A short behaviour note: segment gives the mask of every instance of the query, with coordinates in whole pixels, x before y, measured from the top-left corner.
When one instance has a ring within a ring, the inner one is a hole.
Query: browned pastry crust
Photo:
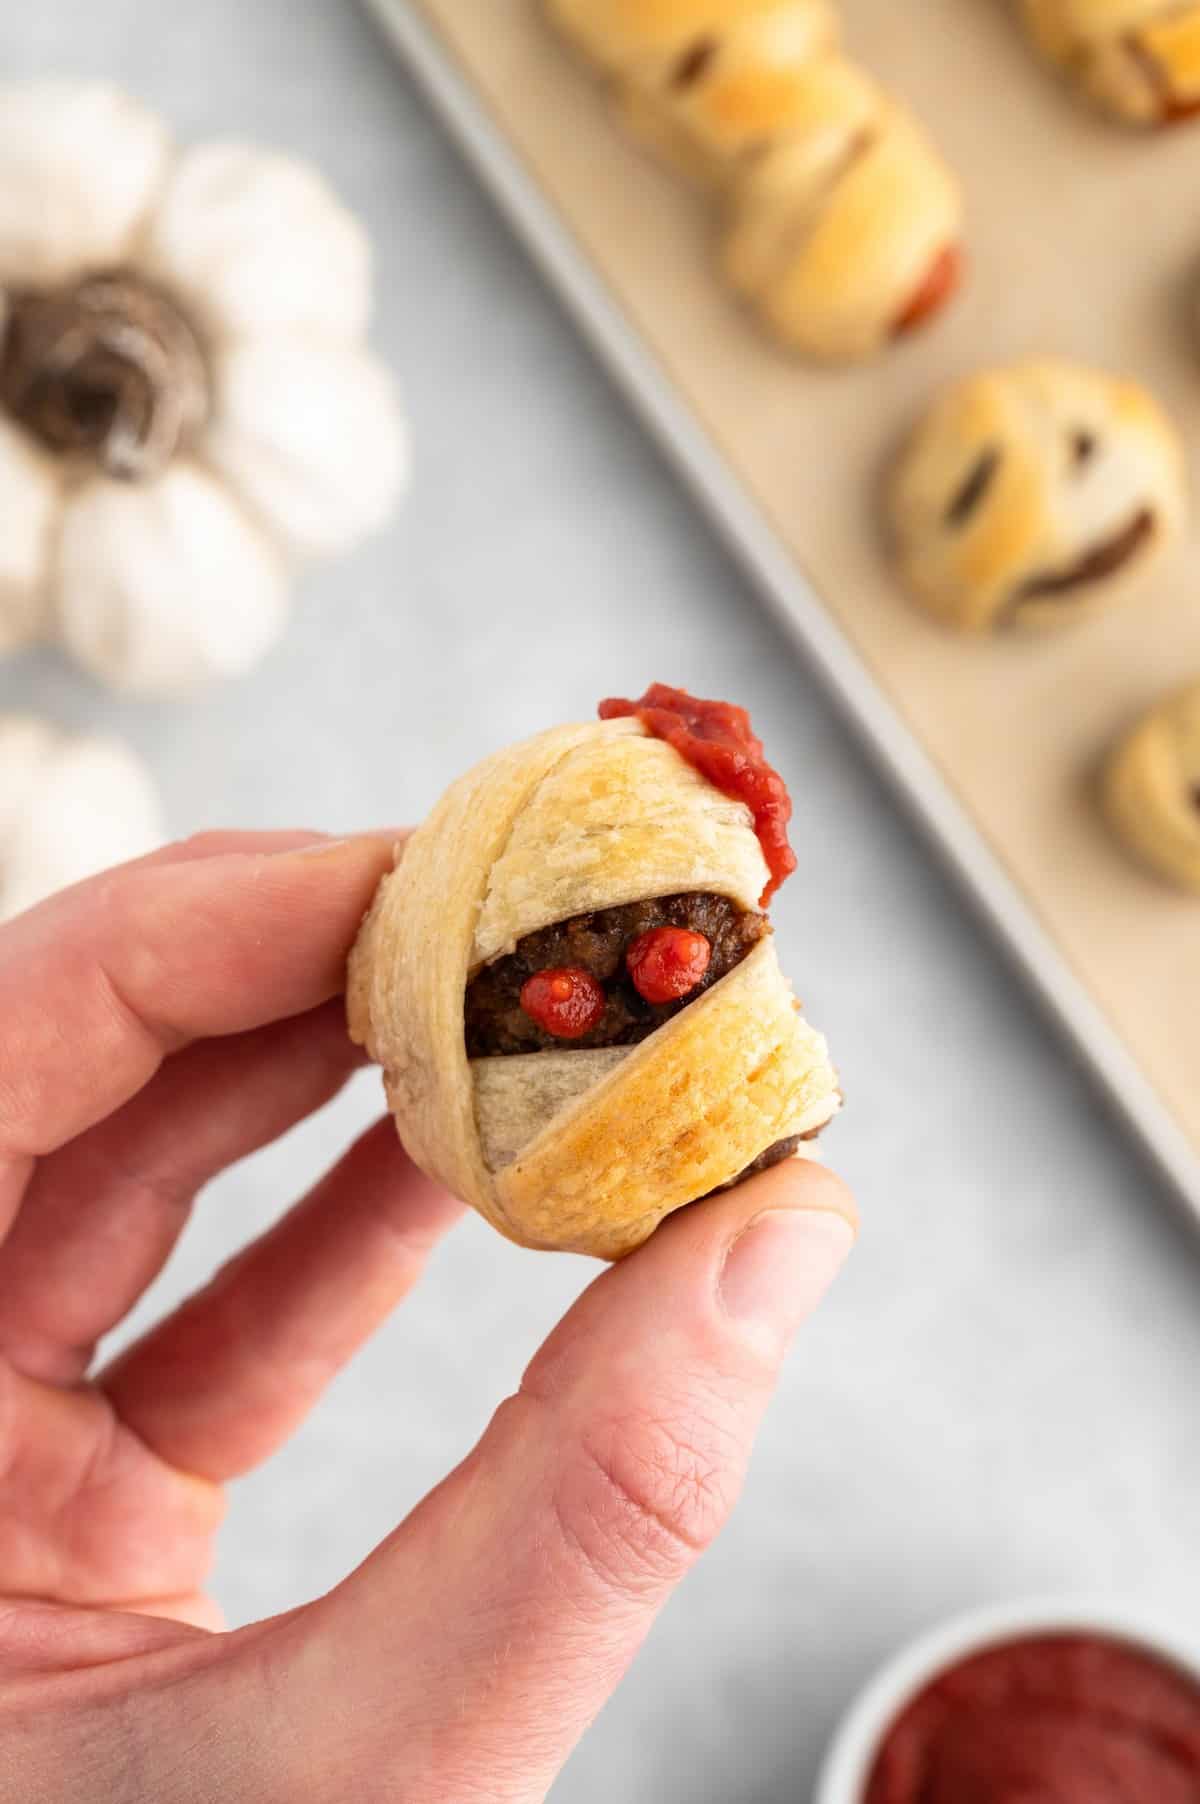
[[[717,980],[638,1043],[469,1057],[463,999],[477,973],[513,954],[525,937],[585,915],[656,897],[707,895],[727,898],[742,915],[754,915],[768,874],[747,809],[719,793],[666,743],[648,736],[635,718],[558,728],[494,755],[454,785],[407,844],[395,870],[381,886],[350,960],[348,1003],[351,1032],[384,1067],[386,1090],[402,1137],[412,1157],[517,1242],[617,1258],[640,1243],[668,1212],[729,1183],[776,1143],[820,1128],[839,1107],[837,1084],[823,1040],[802,1020],[767,933]]]

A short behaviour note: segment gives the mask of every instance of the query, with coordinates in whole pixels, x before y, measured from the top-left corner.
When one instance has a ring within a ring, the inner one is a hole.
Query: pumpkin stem
[[[10,294],[0,355],[0,404],[54,452],[91,455],[114,478],[136,481],[156,476],[205,420],[209,402],[207,369],[197,336],[171,299],[139,276],[120,270],[89,275],[66,288],[50,292]]]

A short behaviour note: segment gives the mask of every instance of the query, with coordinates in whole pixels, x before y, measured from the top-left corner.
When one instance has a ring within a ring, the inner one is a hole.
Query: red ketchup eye
[[[558,1038],[575,1039],[585,1035],[599,1023],[605,1008],[605,994],[600,984],[587,972],[580,968],[567,967],[546,969],[535,973],[525,981],[520,990],[520,1006],[527,1015],[546,1032]]]
[[[675,1000],[687,994],[699,984],[708,969],[711,957],[710,941],[701,933],[665,924],[637,936],[626,951],[626,963],[635,987],[646,1001],[656,1004]]]

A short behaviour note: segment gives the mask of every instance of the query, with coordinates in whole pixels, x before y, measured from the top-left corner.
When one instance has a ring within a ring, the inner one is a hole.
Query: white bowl
[[[1112,1600],[1064,1597],[993,1606],[962,1614],[904,1646],[879,1670],[847,1712],[836,1731],[816,1785],[813,1804],[860,1804],[881,1742],[906,1705],[937,1676],[973,1653],[1033,1634],[1097,1634],[1134,1645],[1189,1672],[1200,1682],[1200,1630],[1178,1626],[1150,1610]]]

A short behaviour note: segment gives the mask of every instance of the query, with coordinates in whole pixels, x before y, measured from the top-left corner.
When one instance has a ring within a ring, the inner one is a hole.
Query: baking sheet
[[[1200,417],[1200,218],[1192,207],[1200,128],[1136,136],[1089,114],[1038,65],[1003,0],[925,0],[919,18],[888,0],[843,0],[849,49],[920,111],[966,184],[972,273],[968,292],[933,330],[864,369],[823,371],[789,361],[760,338],[713,274],[714,229],[702,203],[623,138],[595,85],[543,27],[534,0],[369,0],[599,347],[1020,958],[1191,1207],[1200,1215],[1200,1014],[1191,994],[1200,961],[1200,908],[1132,868],[1109,843],[1091,802],[1096,760],[1115,732],[1162,691],[1200,670],[1200,597],[1193,593],[1196,527],[1132,602],[1056,638],[965,642],[940,632],[906,606],[885,565],[874,513],[879,476],[896,442],[936,385],[979,364],[1037,351],[1060,353],[1137,375],[1169,402],[1195,465]]]

